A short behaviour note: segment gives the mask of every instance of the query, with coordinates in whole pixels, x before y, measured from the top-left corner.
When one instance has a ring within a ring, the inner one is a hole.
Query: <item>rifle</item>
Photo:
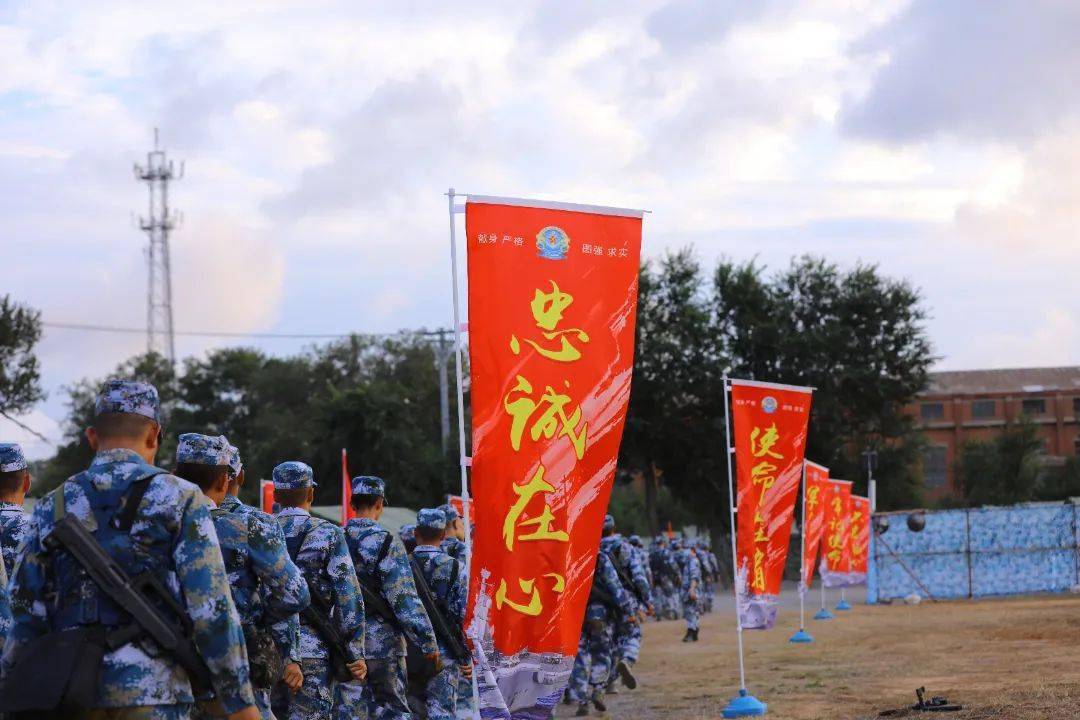
[[[102,592],[133,618],[134,622],[108,634],[106,641],[110,649],[115,649],[144,635],[150,636],[163,650],[172,655],[188,675],[196,696],[210,691],[212,687],[212,676],[190,636],[192,632],[191,622],[185,611],[155,576],[148,571],[131,578],[124,570],[101,546],[96,539],[75,517],[66,514],[62,486],[54,496],[56,522],[49,538],[67,550]],[[155,598],[167,605],[175,617],[166,617],[150,599]]]
[[[448,649],[453,657],[461,663],[472,657],[460,626],[447,622],[447,617],[451,615],[431,590],[414,556],[410,556],[409,560],[419,597],[427,612],[437,639]]]
[[[631,592],[641,605],[646,606],[650,605],[648,597],[643,597],[633,580],[612,556],[610,552],[604,551],[608,556],[621,582],[627,590]]]
[[[353,657],[348,642],[340,633],[330,618],[330,612],[327,601],[318,593],[310,587],[312,603],[300,613],[301,620],[312,628],[328,647],[332,675],[338,682],[345,682],[353,680],[353,675],[346,665],[358,659]]]

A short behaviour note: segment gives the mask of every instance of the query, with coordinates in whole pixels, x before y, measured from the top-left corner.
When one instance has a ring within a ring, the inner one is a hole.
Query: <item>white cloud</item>
[[[1080,148],[1077,120],[1075,9],[1059,3],[933,3],[921,0],[724,3],[677,0],[577,3],[473,3],[469,12],[443,4],[194,2],[174,6],[121,3],[28,5],[9,12],[0,36],[0,245],[21,267],[7,292],[42,309],[47,319],[139,327],[145,319],[144,238],[129,221],[145,207],[145,190],[130,175],[157,124],[172,157],[187,160],[187,176],[173,187],[172,201],[187,219],[173,241],[178,328],[327,332],[441,325],[448,322],[445,189],[648,207],[646,254],[694,241],[707,260],[723,254],[782,266],[792,254],[819,253],[844,263],[865,259],[924,288],[934,318],[930,326],[937,349],[951,366],[1080,360],[1080,339],[1067,328],[1080,311],[1071,291]],[[145,344],[139,335],[95,335],[49,330],[41,346],[50,418],[63,416],[61,384],[101,374]],[[181,352],[197,354],[232,341],[182,338]],[[299,342],[252,341],[271,352],[295,351]]]

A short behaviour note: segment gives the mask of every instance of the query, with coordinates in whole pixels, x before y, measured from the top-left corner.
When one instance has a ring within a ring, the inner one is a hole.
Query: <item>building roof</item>
[[[928,386],[923,395],[963,395],[1017,393],[1033,393],[1060,390],[1080,390],[1080,366],[1048,368],[1026,368],[933,372],[929,374]]]

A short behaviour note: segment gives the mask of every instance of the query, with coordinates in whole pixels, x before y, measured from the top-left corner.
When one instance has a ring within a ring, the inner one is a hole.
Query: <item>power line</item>
[[[268,339],[345,339],[354,335],[375,338],[387,338],[410,334],[407,330],[383,333],[274,333],[252,332],[200,331],[190,331],[174,330],[175,335],[193,337],[245,338]],[[46,328],[69,330],[129,334],[145,334],[145,328],[128,327],[92,324],[42,321],[41,325]],[[411,334],[427,336],[436,335],[441,331],[419,331]]]

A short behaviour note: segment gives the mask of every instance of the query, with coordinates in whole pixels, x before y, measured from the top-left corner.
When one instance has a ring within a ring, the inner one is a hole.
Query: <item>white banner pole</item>
[[[731,540],[733,576],[733,583],[735,594],[735,612],[736,616],[740,679],[740,691],[745,693],[746,688],[743,640],[742,634],[743,630],[739,613],[739,600],[737,544],[736,505],[735,486],[733,474],[732,456],[736,450],[731,444],[731,416],[729,410],[729,398],[730,386],[726,372],[723,376],[725,421],[727,463],[728,473]]]
[[[800,631],[805,631],[805,597],[808,587],[804,587],[806,554],[805,556],[807,523],[806,506],[807,478],[807,468],[805,459],[804,458],[802,477],[802,511],[801,540],[801,552],[799,589],[800,607]]]
[[[464,410],[463,373],[463,359],[461,335],[460,306],[456,236],[455,201],[456,195],[454,189],[450,188],[448,192],[448,202],[450,233],[450,249],[452,284],[454,333],[455,339],[457,415],[459,439],[459,459],[461,494],[465,513],[464,526],[466,553],[471,567],[473,555],[471,532],[471,505],[468,484]],[[477,679],[474,671],[472,679],[472,713],[475,720],[480,720]],[[469,566],[465,568],[468,579]]]

